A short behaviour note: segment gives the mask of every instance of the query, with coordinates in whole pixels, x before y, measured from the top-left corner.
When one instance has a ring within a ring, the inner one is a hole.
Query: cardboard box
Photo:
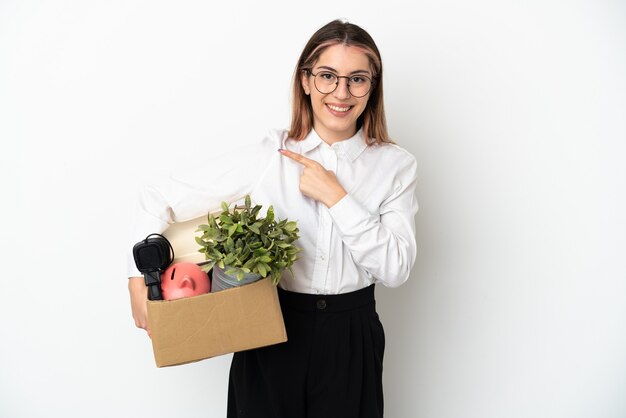
[[[148,301],[148,317],[155,360],[157,367],[179,365],[229,353],[270,345],[287,341],[286,333],[276,287],[267,278],[248,285],[193,297],[168,301]],[[199,224],[206,223],[206,217],[171,226],[164,234],[174,246],[175,256],[174,262],[186,261],[198,263],[204,260],[204,255],[197,252],[198,246],[195,242],[195,230]]]

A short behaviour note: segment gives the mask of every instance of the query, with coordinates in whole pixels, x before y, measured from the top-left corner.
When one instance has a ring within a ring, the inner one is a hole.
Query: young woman
[[[307,43],[300,57],[294,74],[291,130],[273,130],[258,143],[248,147],[238,162],[245,170],[213,167],[210,172],[224,174],[209,184],[200,183],[199,177],[171,179],[168,183],[146,188],[142,193],[135,238],[137,242],[150,233],[163,231],[170,223],[199,217],[219,207],[222,200],[232,202],[250,193],[253,202],[268,206],[273,204],[277,218],[297,219],[301,237],[297,243],[303,250],[293,269],[294,274],[285,273],[279,285],[279,296],[289,340],[285,343],[234,354],[230,371],[228,417],[289,418],[307,417],[344,418],[383,417],[382,363],[385,343],[383,329],[375,309],[374,288],[376,282],[394,288],[405,282],[415,261],[416,249],[414,217],[416,212],[416,158],[390,140],[386,128],[383,100],[383,78],[381,56],[373,40],[366,31],[356,25],[336,20],[320,28]],[[131,304],[136,325],[147,330],[146,309],[146,287],[129,257]]]

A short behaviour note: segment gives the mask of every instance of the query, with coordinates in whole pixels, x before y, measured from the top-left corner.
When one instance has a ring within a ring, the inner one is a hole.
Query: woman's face
[[[348,89],[346,78],[339,78],[339,84],[333,92],[325,94],[319,92],[314,83],[315,77],[305,71],[302,76],[302,83],[305,93],[310,96],[314,118],[313,128],[322,139],[331,144],[335,142],[349,138],[355,134],[357,120],[366,107],[370,92],[363,97],[357,98],[351,95]],[[372,74],[368,57],[361,49],[340,44],[336,44],[325,49],[312,69],[312,73],[329,72],[339,76],[352,76],[361,75],[372,79]]]

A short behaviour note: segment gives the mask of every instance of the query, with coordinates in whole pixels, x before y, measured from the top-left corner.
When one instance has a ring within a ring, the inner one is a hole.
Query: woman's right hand
[[[131,302],[132,315],[135,321],[135,325],[139,328],[145,329],[150,337],[150,331],[147,316],[147,287],[145,284],[143,277],[132,277],[128,279],[128,285]]]

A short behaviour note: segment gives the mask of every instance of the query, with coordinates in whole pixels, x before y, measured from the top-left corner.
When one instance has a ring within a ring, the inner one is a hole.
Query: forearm
[[[397,287],[406,281],[416,257],[415,228],[413,218],[417,207],[408,206],[404,212],[393,211],[380,216],[371,214],[361,205],[348,195],[330,210],[343,243],[347,248],[355,262],[387,287]]]
[[[131,307],[133,319],[135,320],[135,325],[139,328],[145,329],[148,333],[150,335],[149,325],[147,315],[147,288],[144,282],[144,277],[130,277],[128,280],[128,286],[130,297]]]

